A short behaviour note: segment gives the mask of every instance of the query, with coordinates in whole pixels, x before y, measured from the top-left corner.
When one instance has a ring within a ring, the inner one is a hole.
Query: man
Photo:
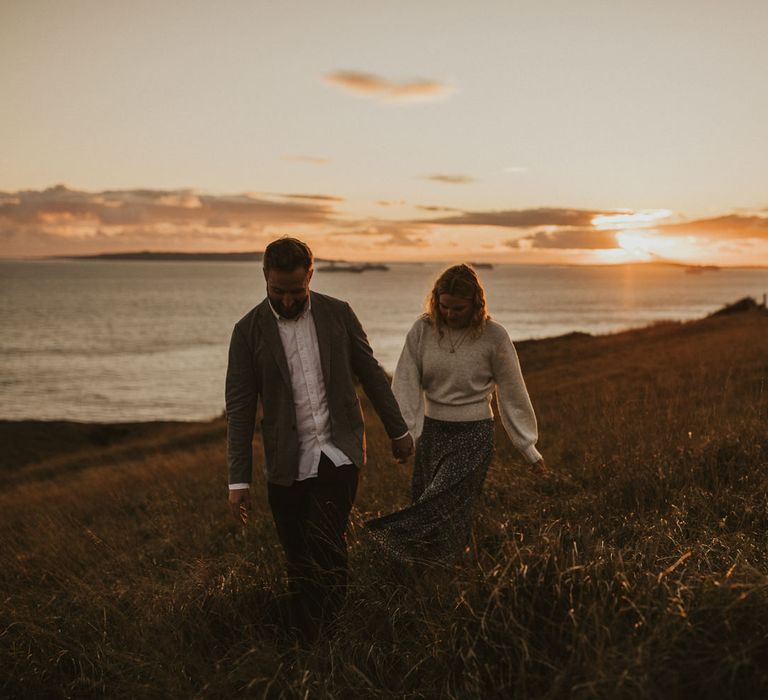
[[[228,428],[229,503],[234,516],[246,522],[251,503],[252,443],[258,399],[264,412],[261,424],[269,502],[279,539],[286,555],[289,580],[291,625],[306,639],[314,639],[321,623],[332,620],[343,602],[347,580],[346,525],[356,492],[359,468],[365,461],[365,438],[363,418],[354,382],[356,376],[381,419],[392,442],[393,456],[402,462],[413,452],[413,443],[384,372],[376,360],[359,321],[347,303],[309,290],[313,271],[313,256],[306,243],[287,237],[271,242],[264,252],[263,265],[268,297],[236,323],[232,336],[226,382],[226,408]]]

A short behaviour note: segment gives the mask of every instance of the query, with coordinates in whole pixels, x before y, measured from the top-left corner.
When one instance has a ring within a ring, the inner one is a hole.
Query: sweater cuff
[[[525,458],[530,464],[534,464],[539,461],[543,459],[542,455],[539,452],[534,444],[527,447],[521,450],[522,453]]]
[[[235,490],[242,490],[240,489],[250,488],[250,484],[246,483],[232,483],[234,484],[229,484],[229,489],[230,491]]]

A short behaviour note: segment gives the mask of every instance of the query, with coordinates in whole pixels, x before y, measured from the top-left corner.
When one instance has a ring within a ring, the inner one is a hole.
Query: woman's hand
[[[536,462],[529,465],[531,472],[539,476],[548,476],[549,472],[543,459],[543,458]]]
[[[397,462],[401,464],[405,463],[409,457],[413,454],[414,448],[414,442],[410,433],[408,433],[400,438],[392,440],[392,453]]]

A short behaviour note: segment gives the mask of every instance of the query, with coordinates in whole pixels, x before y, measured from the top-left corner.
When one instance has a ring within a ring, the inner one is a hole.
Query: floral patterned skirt
[[[365,526],[376,542],[397,559],[448,562],[461,552],[469,539],[473,506],[481,491],[492,456],[494,440],[494,423],[492,419],[478,421],[448,422],[425,417],[423,432],[417,443],[412,485],[412,505],[400,511],[368,521]]]

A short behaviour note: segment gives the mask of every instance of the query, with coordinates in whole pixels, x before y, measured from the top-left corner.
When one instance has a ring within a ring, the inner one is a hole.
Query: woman
[[[488,316],[483,288],[475,271],[467,265],[457,265],[444,271],[437,280],[428,299],[428,312],[418,319],[409,332],[394,375],[393,390],[410,431],[417,443],[412,486],[412,505],[401,511],[369,521],[366,525],[374,538],[398,558],[449,561],[462,551],[468,539],[473,505],[481,490],[492,455],[494,431],[491,398],[495,387],[501,421],[512,442],[537,473],[546,473],[545,463],[536,448],[537,436],[536,418],[526,389],[515,350],[505,329]]]

